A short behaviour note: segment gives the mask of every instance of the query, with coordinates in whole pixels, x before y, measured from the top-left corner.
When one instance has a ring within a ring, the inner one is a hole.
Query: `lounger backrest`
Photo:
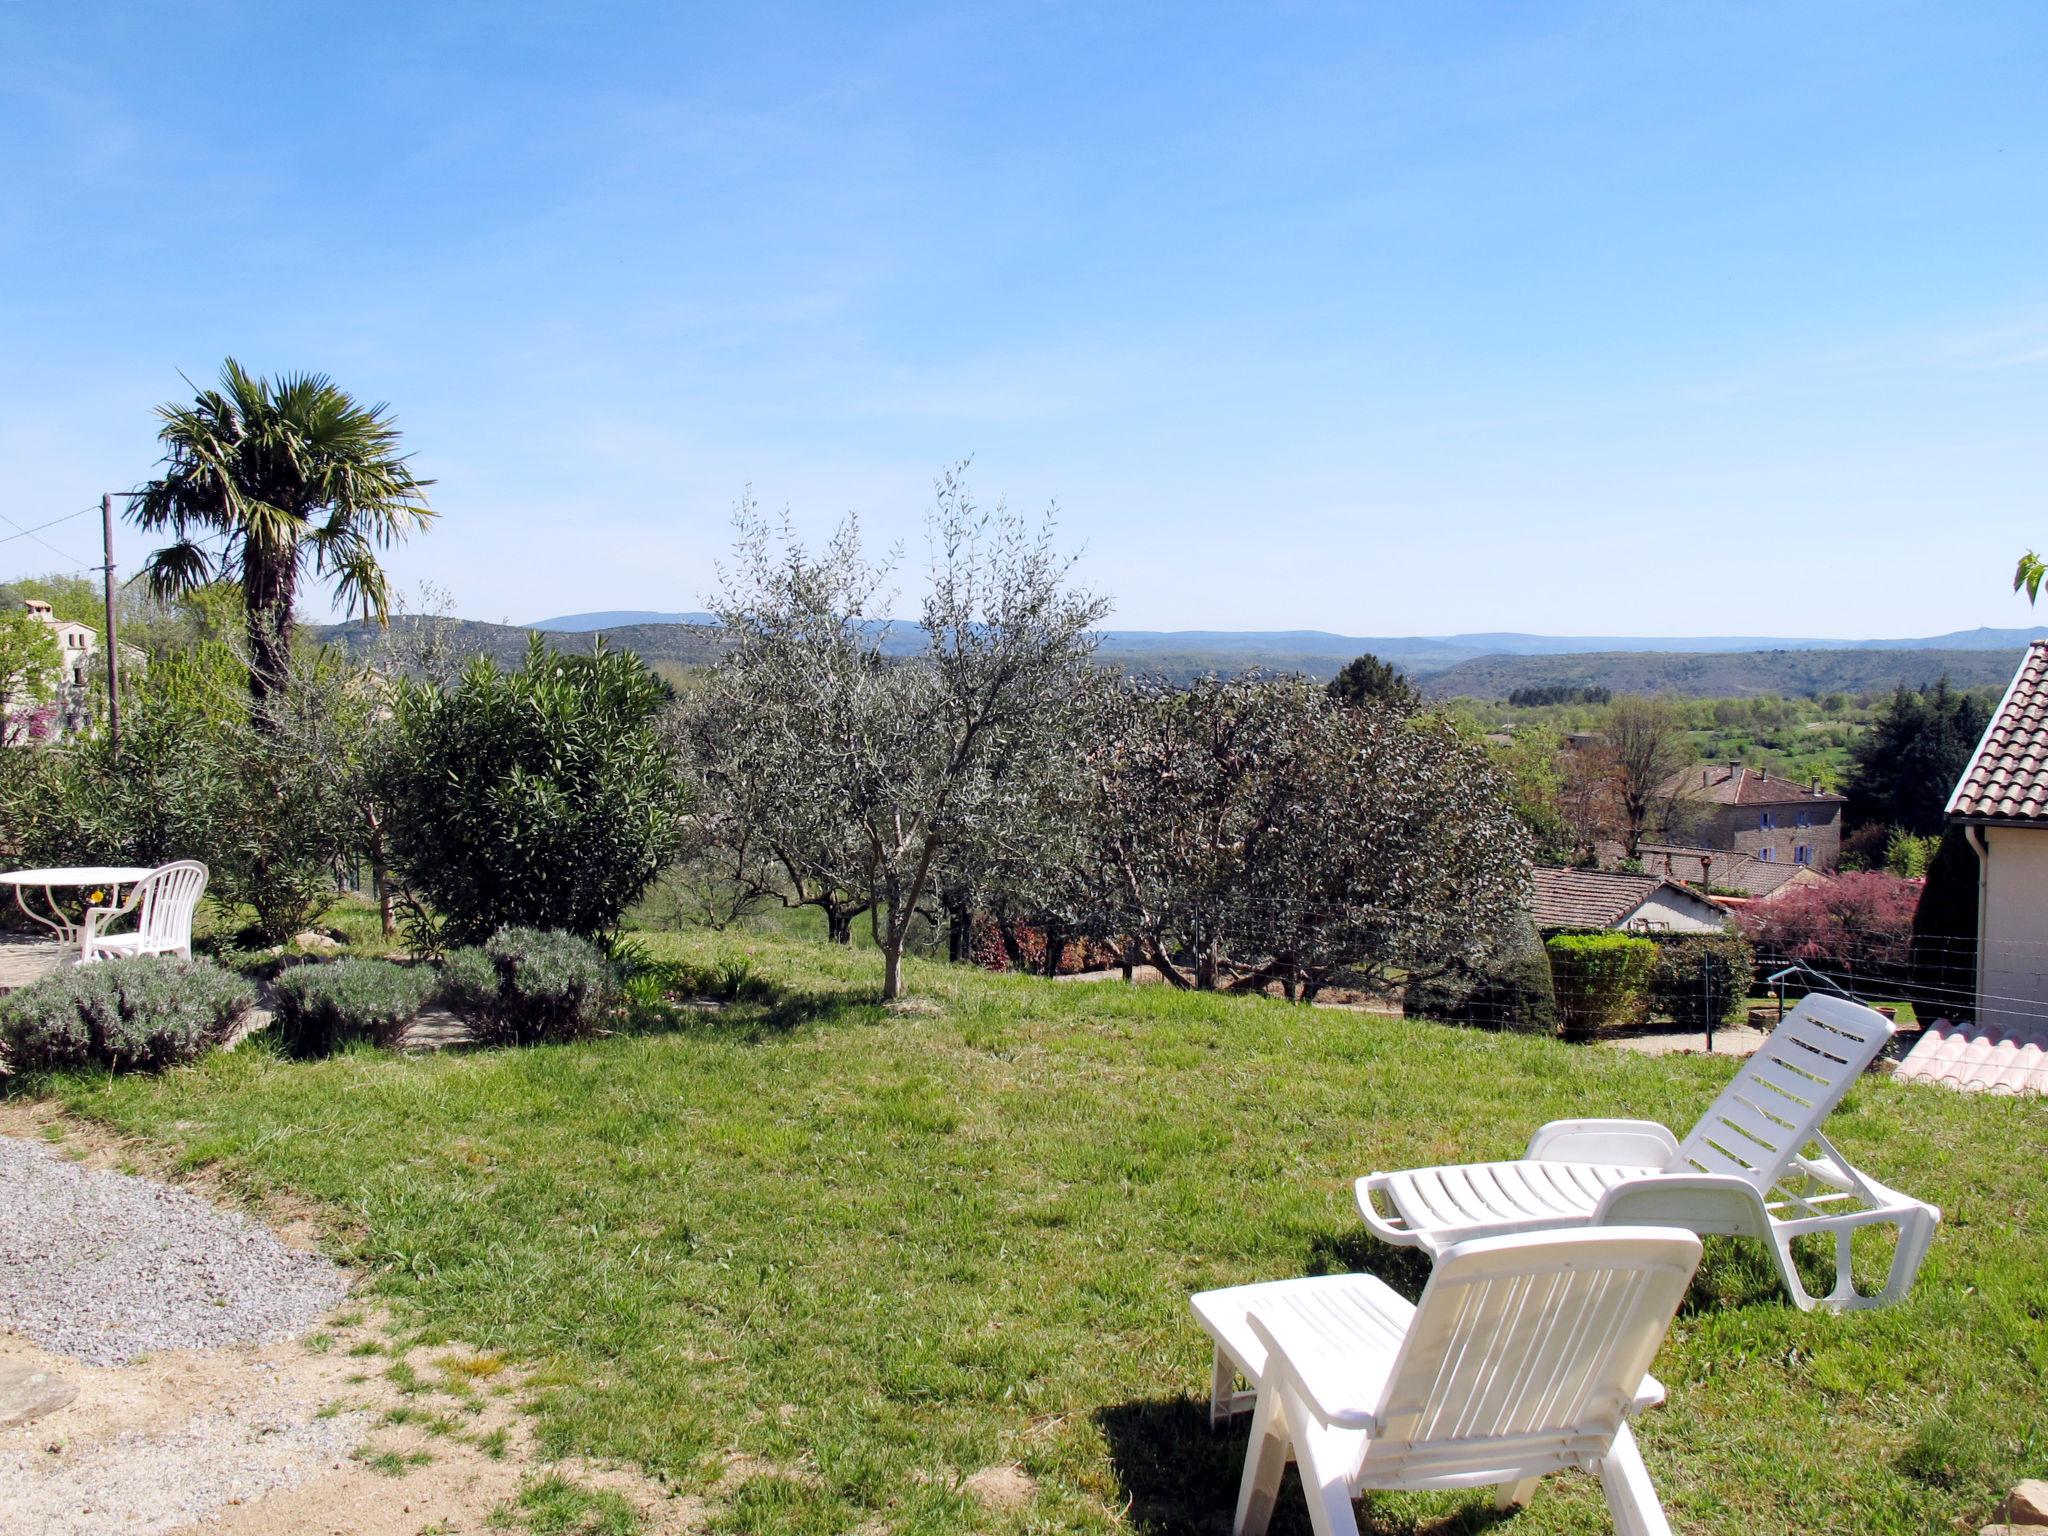
[[[1399,1471],[1404,1479],[1469,1479],[1478,1473],[1535,1476],[1606,1453],[1640,1387],[1699,1261],[1701,1242],[1692,1233],[1668,1229],[1615,1227],[1478,1239],[1455,1245],[1439,1259],[1389,1376],[1379,1415],[1380,1431],[1367,1446],[1364,1466]]]
[[[1667,1172],[1702,1172],[1740,1177],[1767,1194],[1890,1038],[1894,1025],[1872,1009],[1832,996],[1808,995],[1747,1061],[1683,1142]]]
[[[197,906],[208,882],[209,873],[205,865],[196,861],[184,860],[158,867],[140,882],[138,932],[151,939],[180,942],[189,942]]]

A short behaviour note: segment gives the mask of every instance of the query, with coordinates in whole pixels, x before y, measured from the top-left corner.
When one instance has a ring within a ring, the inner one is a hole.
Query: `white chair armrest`
[[[1524,1156],[1530,1160],[1594,1163],[1661,1169],[1668,1167],[1677,1159],[1678,1141],[1669,1129],[1656,1121],[1620,1119],[1572,1119],[1549,1122],[1534,1133]]]
[[[126,907],[88,907],[82,917],[79,934],[82,956],[89,956],[94,946],[94,941],[103,934],[108,924],[126,911]]]
[[[1255,1309],[1246,1314],[1249,1327],[1267,1351],[1267,1369],[1262,1391],[1290,1387],[1325,1426],[1378,1433],[1378,1395],[1383,1389],[1386,1368],[1392,1358],[1356,1354],[1291,1314],[1281,1311],[1264,1317]]]
[[[1605,1191],[1592,1216],[1593,1225],[1632,1225],[1676,1227],[1702,1235],[1729,1235],[1767,1239],[1772,1222],[1762,1196],[1749,1182],[1731,1175],[1686,1174],[1650,1176],[1622,1181]]]
[[[1385,1215],[1377,1208],[1374,1198],[1375,1192],[1386,1195],[1389,1206],[1395,1206],[1391,1190],[1391,1174],[1375,1172],[1355,1180],[1354,1191],[1358,1207],[1364,1221],[1377,1238],[1390,1245],[1409,1246],[1426,1245],[1426,1235],[1410,1227],[1399,1214]]]

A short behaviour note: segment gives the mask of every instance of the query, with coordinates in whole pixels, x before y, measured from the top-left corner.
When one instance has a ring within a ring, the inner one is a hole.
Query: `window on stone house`
[[[1775,827],[1774,814],[1771,810],[1766,809],[1760,813],[1760,820],[1759,825],[1762,830],[1770,830]]]
[[[1801,844],[1795,847],[1794,854],[1796,863],[1809,866],[1812,862],[1812,850],[1810,846]]]
[[[1758,850],[1757,857],[1760,862],[1768,863],[1775,862],[1775,849],[1768,847],[1764,847]]]

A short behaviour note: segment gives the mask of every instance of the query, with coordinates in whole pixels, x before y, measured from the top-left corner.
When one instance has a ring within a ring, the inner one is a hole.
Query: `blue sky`
[[[699,607],[745,486],[816,534],[848,508],[916,556],[933,471],[971,453],[979,490],[1029,510],[1053,500],[1119,627],[1881,636],[2030,621],[2006,585],[2018,549],[2048,539],[2048,12],[2029,4],[782,7],[0,3],[0,515],[31,526],[148,475],[154,407],[233,356],[260,370],[318,369],[397,410],[443,514],[434,532],[390,559],[399,582],[444,584],[465,616],[519,621],[593,607]],[[63,563],[32,538],[0,543],[0,577]],[[85,519],[44,535],[76,559],[96,557]]]

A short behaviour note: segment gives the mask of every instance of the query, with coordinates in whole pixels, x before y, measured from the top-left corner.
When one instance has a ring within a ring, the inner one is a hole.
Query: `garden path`
[[[0,1222],[0,1379],[38,1383],[30,1413],[0,1428],[0,1536],[197,1536],[247,1536],[284,1531],[360,1536],[478,1536],[504,1527],[505,1512],[538,1475],[567,1476],[581,1488],[611,1491],[636,1507],[650,1536],[700,1529],[708,1513],[700,1503],[666,1497],[637,1476],[615,1469],[540,1461],[519,1402],[525,1386],[501,1359],[453,1344],[409,1348],[387,1317],[353,1302],[327,1307],[351,1279],[309,1251],[317,1232],[305,1215],[276,1203],[260,1225],[194,1194],[221,1194],[199,1178],[177,1188],[123,1171],[148,1152],[33,1104],[0,1103],[0,1156],[21,1199],[40,1208],[34,1222]],[[285,1328],[261,1326],[194,1348],[219,1328],[215,1307],[194,1318],[158,1304],[145,1270],[165,1247],[190,1255],[211,1240],[223,1245],[211,1259],[231,1275],[224,1305],[262,1283],[266,1265],[304,1281],[328,1274],[333,1289]],[[68,1284],[71,1308],[58,1324],[34,1294],[49,1284]],[[109,1265],[136,1269],[140,1288],[105,1275]],[[176,1230],[168,1240],[153,1224],[169,1210]]]

